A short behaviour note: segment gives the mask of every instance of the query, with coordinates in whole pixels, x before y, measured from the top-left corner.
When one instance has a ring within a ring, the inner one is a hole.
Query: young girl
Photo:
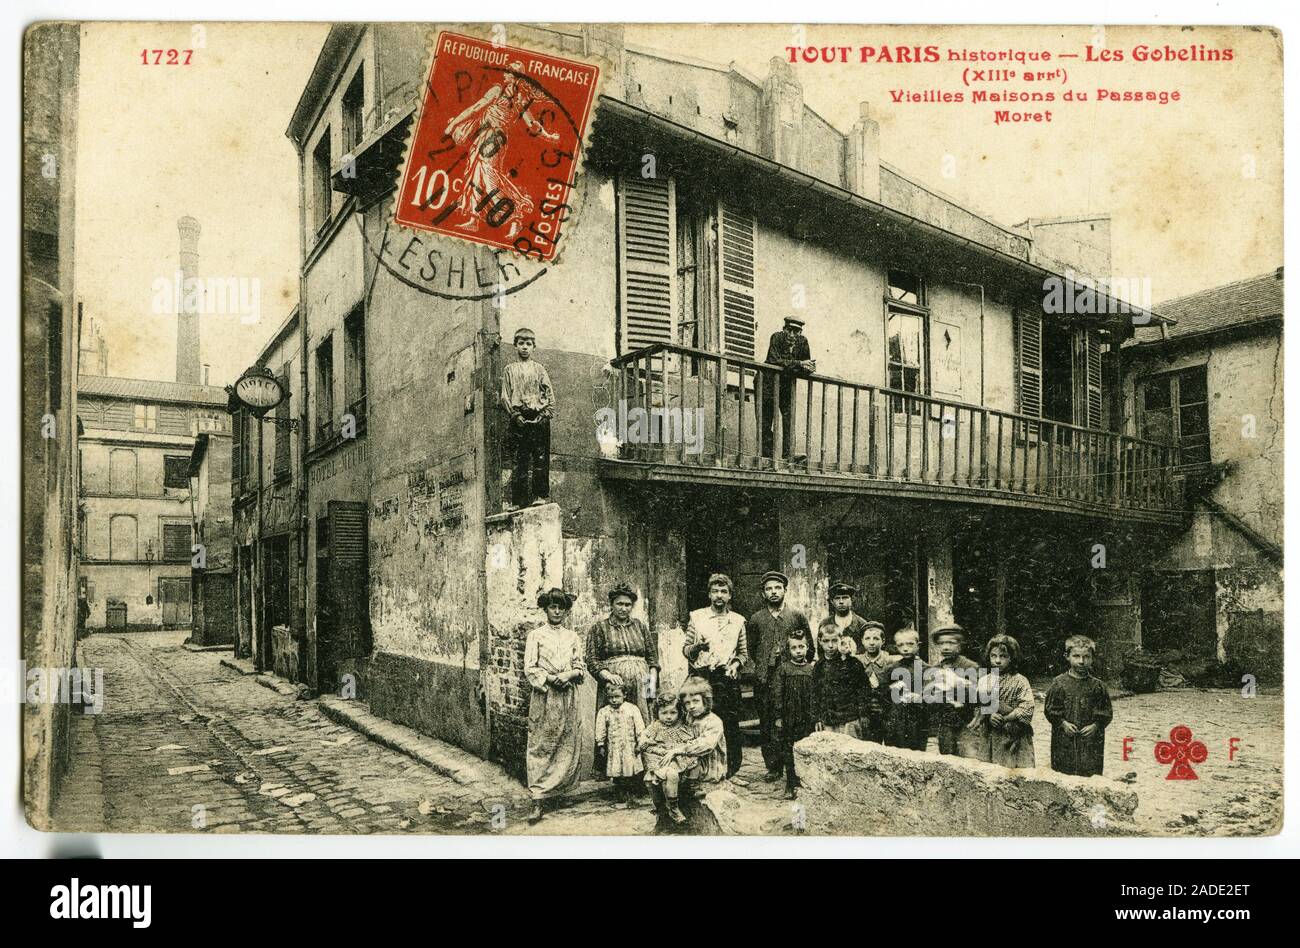
[[[624,805],[635,792],[634,783],[637,775],[642,772],[642,766],[637,754],[637,748],[645,728],[639,709],[635,704],[625,701],[625,690],[622,684],[606,683],[606,704],[596,713],[595,740],[598,754],[604,758],[606,775],[613,779],[618,805]]]
[[[723,723],[713,711],[713,692],[708,680],[696,677],[688,678],[680,691],[688,722],[694,736],[678,750],[674,757],[689,765],[682,773],[682,777],[698,788],[699,784],[711,785],[725,780],[727,776],[727,756]]]
[[[992,715],[977,714],[970,727],[981,737],[979,759],[1011,768],[1035,768],[1032,722],[1035,706],[1034,697],[1029,681],[1019,670],[1020,647],[1016,639],[1008,635],[994,635],[984,649],[984,664],[998,673],[998,708]]]
[[[528,821],[535,822],[542,818],[544,804],[573,789],[579,782],[581,749],[591,745],[584,741],[584,727],[575,691],[584,682],[586,671],[582,638],[565,625],[575,597],[556,587],[539,594],[537,605],[545,611],[547,622],[528,633],[524,653],[524,671],[531,688],[526,756],[528,787],[533,802]]]
[[[675,694],[661,694],[655,701],[656,719],[645,729],[638,744],[638,750],[642,753],[645,772],[645,781],[650,789],[656,812],[678,824],[685,822],[686,818],[680,810],[678,803],[680,777],[694,762],[689,757],[677,755],[684,745],[695,737],[694,731],[683,719],[680,697]]]

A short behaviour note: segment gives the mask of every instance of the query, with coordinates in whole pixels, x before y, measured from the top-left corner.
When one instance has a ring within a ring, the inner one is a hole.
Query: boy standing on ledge
[[[536,339],[534,331],[522,327],[515,332],[513,343],[519,361],[504,368],[501,393],[502,403],[510,419],[509,436],[513,443],[514,462],[511,482],[513,509],[546,503],[549,497],[550,420],[554,417],[556,402],[554,389],[544,366],[532,360]]]

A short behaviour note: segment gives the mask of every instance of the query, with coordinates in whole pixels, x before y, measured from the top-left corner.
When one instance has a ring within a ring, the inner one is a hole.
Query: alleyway
[[[74,715],[74,759],[55,810],[55,824],[68,831],[107,832],[426,833],[649,834],[655,818],[645,805],[615,810],[600,788],[531,827],[524,822],[521,788],[489,764],[471,780],[459,782],[324,717],[315,702],[294,700],[220,664],[221,652],[191,652],[182,646],[186,632],[95,635],[80,643],[85,666],[104,668],[104,711],[98,715]],[[1144,834],[1197,836],[1268,832],[1281,815],[1282,699],[1276,692],[1245,698],[1232,691],[1183,690],[1117,699],[1107,742],[1107,775],[1128,780],[1141,797],[1137,820]],[[1177,724],[1187,724],[1209,750],[1195,781],[1168,781],[1151,748]],[[763,817],[754,823],[768,832],[792,832],[779,785],[761,783],[758,749],[747,749],[742,785],[731,788]],[[1038,760],[1048,762],[1048,731],[1039,705],[1035,723]],[[1235,762],[1226,758],[1229,737],[1241,737]],[[1129,762],[1122,761],[1124,735],[1134,737]]]

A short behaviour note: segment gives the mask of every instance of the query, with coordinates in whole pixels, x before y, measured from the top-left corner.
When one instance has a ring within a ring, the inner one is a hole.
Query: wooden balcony
[[[1180,523],[1184,509],[1177,446],[819,375],[792,376],[769,364],[661,343],[615,359],[609,391],[614,430],[600,433],[607,446],[601,476],[647,481],[724,484],[862,494],[1034,508],[1168,524]],[[775,427],[765,444],[763,431]]]

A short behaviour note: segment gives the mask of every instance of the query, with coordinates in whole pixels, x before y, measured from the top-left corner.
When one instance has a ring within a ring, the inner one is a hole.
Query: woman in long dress
[[[609,591],[610,615],[594,623],[588,632],[585,657],[599,685],[597,707],[607,704],[606,693],[611,686],[621,686],[626,700],[637,707],[644,722],[654,721],[649,705],[654,700],[660,666],[657,636],[648,630],[645,624],[629,615],[638,597],[636,593],[627,583],[619,583]]]
[[[542,818],[545,803],[572,790],[578,784],[585,729],[590,743],[590,728],[583,729],[576,691],[586,675],[583,638],[564,625],[576,597],[556,587],[539,594],[538,606],[545,611],[547,622],[528,633],[524,655],[524,673],[532,688],[529,712],[526,761],[528,786],[533,803],[529,819],[533,823]]]

